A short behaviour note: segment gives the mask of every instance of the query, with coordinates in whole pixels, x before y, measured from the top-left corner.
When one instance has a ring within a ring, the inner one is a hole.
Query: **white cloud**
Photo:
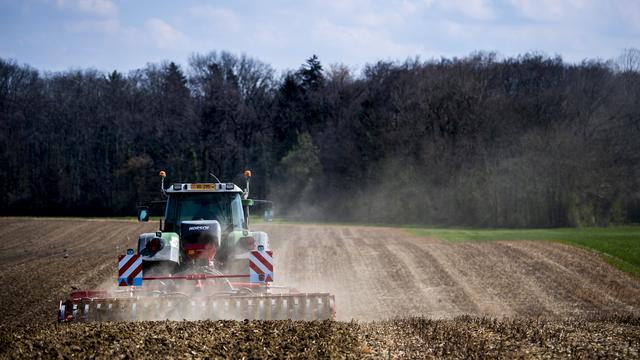
[[[439,4],[446,9],[451,9],[460,13],[468,17],[480,20],[491,20],[496,17],[496,13],[492,3],[488,0],[441,0]]]
[[[69,30],[73,32],[93,32],[111,34],[117,34],[120,29],[120,25],[119,21],[115,18],[106,18],[108,19],[85,20],[75,23],[69,26]]]
[[[428,7],[431,7],[433,5],[434,1],[435,0],[422,0],[422,3]]]
[[[105,16],[115,15],[117,12],[117,6],[110,0],[56,0],[56,3],[59,8],[72,8],[82,12]]]
[[[402,24],[404,19],[402,16],[394,12],[390,11],[385,13],[367,12],[355,15],[355,19],[361,24],[370,27],[379,27]]]
[[[415,13],[426,10],[434,14],[438,13],[442,11],[460,14],[466,17],[479,20],[490,20],[495,19],[497,15],[493,0],[402,0],[398,7],[403,13]]]
[[[230,30],[238,30],[242,28],[240,20],[237,14],[233,11],[227,8],[210,6],[197,6],[189,9],[189,12],[192,16],[209,20],[213,23],[212,25],[218,26]]]
[[[361,11],[370,7],[373,4],[369,1],[365,0],[343,0],[335,1],[317,0],[313,0],[313,3],[322,8],[327,9],[334,12],[347,12],[351,13],[355,11]]]
[[[626,20],[629,25],[637,30],[640,30],[640,1],[636,0],[613,0],[612,3],[622,18]]]
[[[289,38],[287,36],[286,32],[281,30],[279,27],[272,24],[266,24],[260,23],[255,25],[255,31],[252,36],[258,43],[272,47],[280,48],[284,48],[288,43]]]
[[[510,0],[516,12],[524,17],[534,21],[548,23],[561,28],[570,26],[585,33],[591,33],[595,36],[600,36],[605,32],[615,29],[625,29],[628,33],[628,38],[638,37],[633,33],[640,30],[640,0],[614,0],[606,1],[584,0]],[[619,40],[617,36],[613,41]]]
[[[128,2],[112,0],[39,0],[60,6],[68,17],[62,30],[90,33],[91,41],[100,40],[115,53],[127,52],[147,61],[156,58],[187,58],[191,52],[204,52],[214,49],[248,53],[280,67],[297,66],[300,60],[316,52],[324,62],[344,62],[351,65],[360,65],[380,59],[403,59],[416,54],[426,58],[441,56],[464,56],[475,50],[495,50],[507,56],[530,51],[542,51],[552,55],[557,53],[572,61],[588,57],[611,58],[627,47],[640,47],[640,0],[393,0],[384,2],[364,0],[311,0],[289,3],[285,6],[262,3],[254,4],[251,11],[245,11],[246,5],[235,2],[196,1],[193,5],[151,8],[155,0],[143,0],[153,13],[133,13],[138,7]]]
[[[574,16],[578,14],[582,13],[590,7],[592,1],[570,0],[566,1],[550,0],[511,0],[511,2],[518,11],[524,16],[533,20],[546,21],[560,21]]]
[[[594,58],[599,57],[604,59],[616,56],[622,48],[627,47],[625,38],[611,38],[601,34],[587,32],[580,28],[573,26],[550,25],[544,22],[523,24],[518,26],[463,22],[443,21],[437,26],[438,32],[447,42],[456,44],[459,48],[452,55],[461,56],[466,55],[473,50],[479,50],[496,51],[503,56],[514,56],[530,52],[539,52],[552,56],[559,54],[567,61],[576,62],[588,58]],[[598,48],[598,52],[593,51]]]
[[[117,8],[113,2],[109,0],[79,0],[79,6],[83,11],[103,15],[109,15],[117,13]]]
[[[110,39],[126,45],[130,48],[141,49],[145,49],[154,48],[162,50],[168,50],[185,49],[189,44],[187,36],[163,20],[158,18],[150,18],[136,26],[129,26],[122,24],[117,17],[102,18],[97,18],[82,20],[69,25],[67,29],[72,32],[79,33],[97,33],[105,36],[105,39]]]
[[[169,49],[177,47],[185,43],[186,38],[184,34],[159,18],[152,18],[145,21],[144,28],[147,35],[153,44],[157,47],[163,49]]]
[[[424,54],[424,49],[418,46],[399,43],[392,41],[387,35],[382,32],[363,27],[338,25],[326,20],[320,20],[315,23],[312,30],[312,34],[317,44],[323,44],[339,50],[345,51],[352,57],[357,57],[367,61],[372,61],[376,59],[385,58],[403,59],[408,56]]]

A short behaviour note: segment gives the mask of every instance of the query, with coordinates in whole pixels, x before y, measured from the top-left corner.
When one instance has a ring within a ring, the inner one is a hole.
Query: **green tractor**
[[[130,249],[118,259],[118,287],[107,290],[87,290],[73,292],[66,301],[61,301],[58,311],[59,322],[81,321],[186,319],[288,319],[307,320],[330,319],[335,317],[335,301],[333,295],[326,293],[300,293],[292,288],[274,285],[273,257],[267,233],[249,230],[249,208],[257,204],[266,205],[266,219],[272,212],[272,205],[270,201],[248,199],[251,171],[245,171],[246,187],[242,189],[233,183],[175,183],[165,189],[165,172],[161,171],[161,192],[165,198],[164,223],[160,220],[160,230],[153,233],[143,233],[138,237],[137,251]],[[148,222],[150,214],[148,206],[138,208],[138,221]]]

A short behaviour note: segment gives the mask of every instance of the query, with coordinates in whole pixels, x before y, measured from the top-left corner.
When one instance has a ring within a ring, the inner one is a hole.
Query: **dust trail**
[[[337,319],[377,320],[418,315],[434,318],[451,318],[461,314],[490,315],[495,317],[520,316],[574,317],[594,313],[628,312],[637,314],[640,310],[640,280],[610,266],[595,255],[577,248],[552,243],[517,241],[452,244],[411,236],[402,230],[376,227],[266,224],[255,227],[269,233],[274,253],[276,284],[296,287],[303,292],[330,292],[336,296]],[[58,301],[67,297],[74,289],[114,288],[117,271],[117,246],[125,247],[126,236],[133,238],[151,228],[134,222],[110,221],[97,222],[42,220],[22,220],[26,225],[16,223],[15,219],[0,219],[0,242],[13,244],[19,239],[30,246],[0,248],[0,259],[11,259],[0,265],[0,303],[13,311],[0,314],[1,325],[54,322]],[[88,237],[88,232],[107,234],[103,237]],[[65,248],[70,257],[63,257]]]
[[[304,292],[329,292],[336,295],[337,320],[382,320],[400,317],[421,316],[433,319],[450,318],[466,314],[504,318],[516,316],[561,318],[611,311],[640,314],[640,304],[637,300],[640,293],[640,281],[608,265],[596,256],[580,249],[545,242],[512,241],[450,244],[431,239],[414,237],[400,229],[376,227],[313,225],[283,225],[265,224],[258,227],[269,233],[274,255],[276,281],[282,285],[293,286]]]

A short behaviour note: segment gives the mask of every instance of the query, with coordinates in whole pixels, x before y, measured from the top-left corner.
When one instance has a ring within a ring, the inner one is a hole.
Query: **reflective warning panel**
[[[140,255],[135,254],[128,254],[119,256],[118,268],[118,286],[142,286],[142,280],[143,275],[142,266],[142,259]]]
[[[274,278],[273,269],[273,258],[272,251],[251,251],[249,255],[249,266],[250,282],[255,283],[261,283],[272,282]]]

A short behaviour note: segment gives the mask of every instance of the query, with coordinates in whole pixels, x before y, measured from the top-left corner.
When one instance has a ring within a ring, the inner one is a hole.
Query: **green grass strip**
[[[605,261],[625,271],[640,277],[640,227],[634,226],[624,227],[590,228],[527,229],[470,229],[414,228],[409,230],[413,235],[436,238],[449,242],[472,241],[512,240],[542,240],[559,242],[574,245],[595,251],[600,254]]]

